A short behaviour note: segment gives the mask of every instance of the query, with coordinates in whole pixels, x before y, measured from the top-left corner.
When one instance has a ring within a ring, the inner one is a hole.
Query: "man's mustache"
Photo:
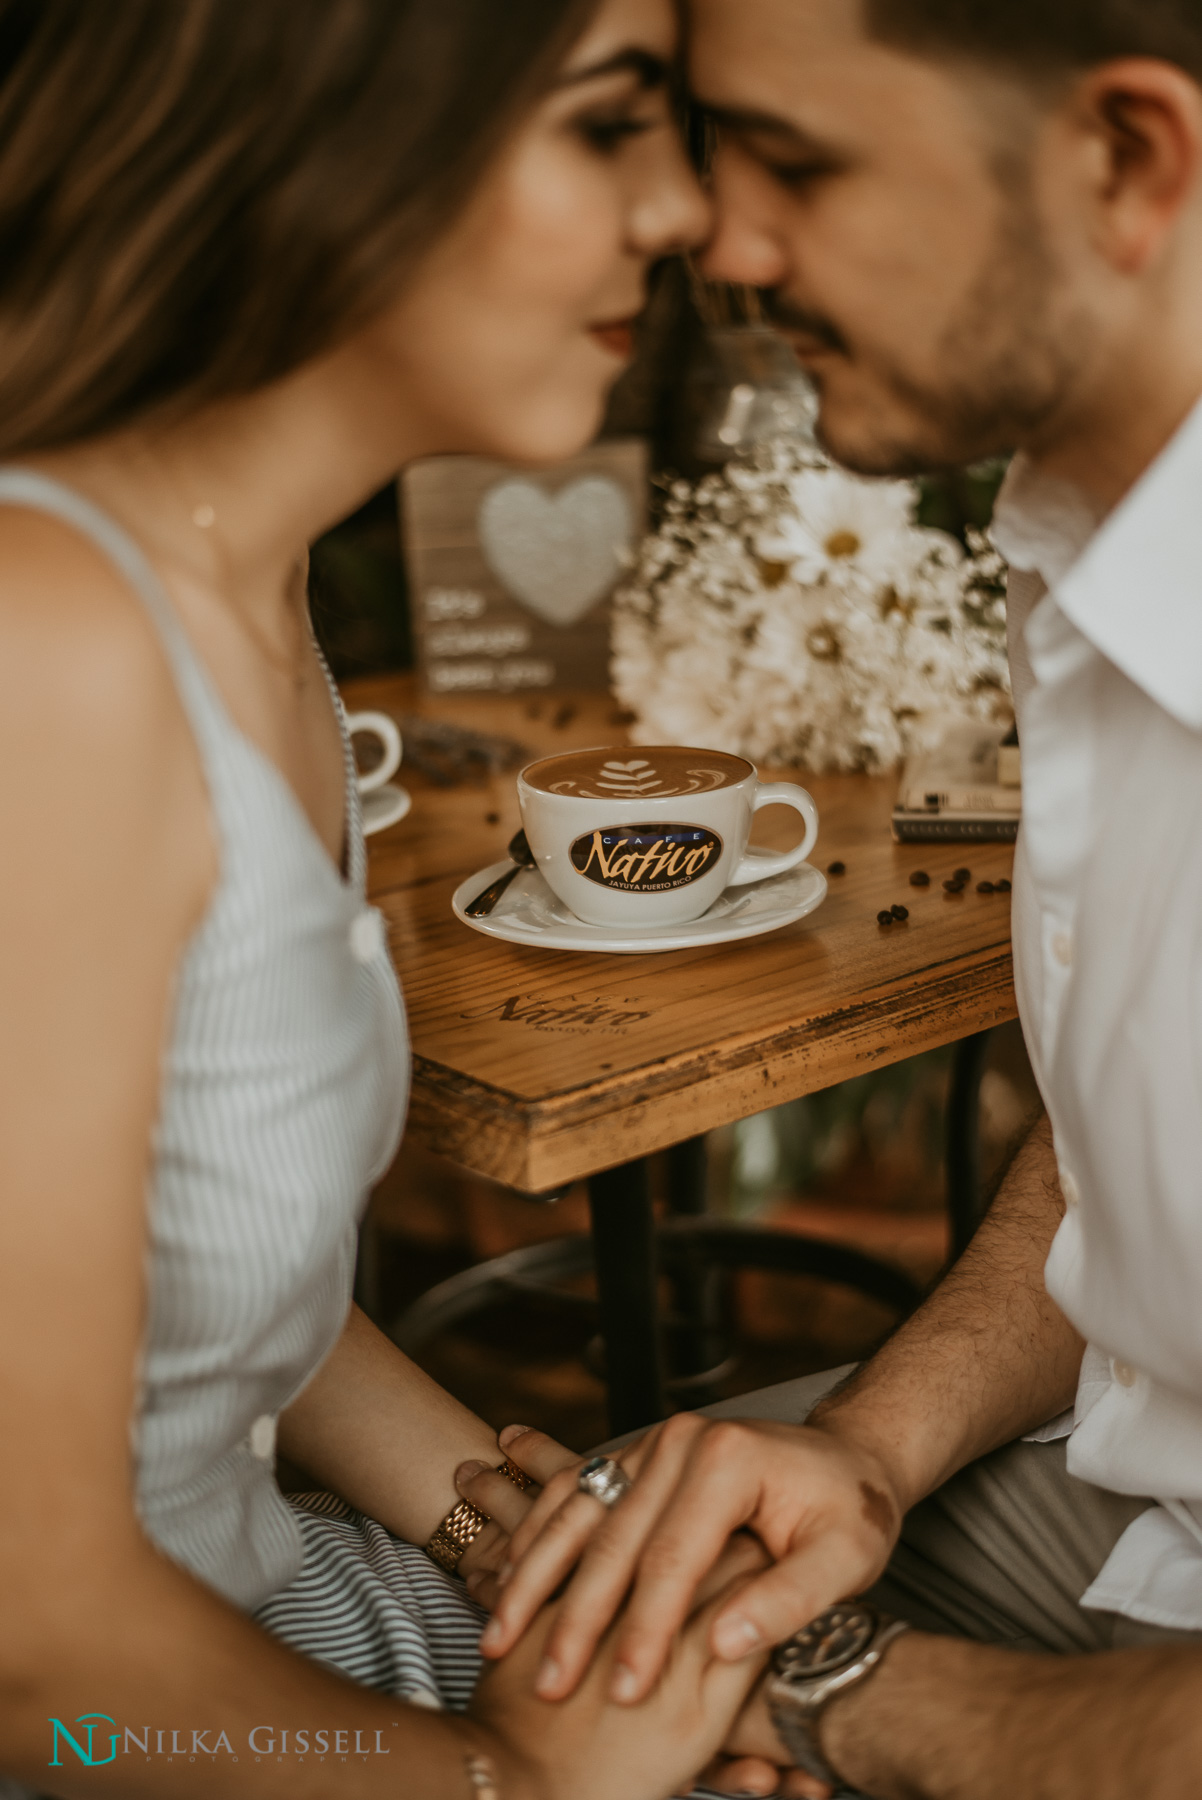
[[[814,340],[832,350],[847,355],[850,347],[844,336],[829,318],[808,311],[790,300],[780,292],[770,291],[763,296],[764,313],[769,323],[785,332],[794,332]]]

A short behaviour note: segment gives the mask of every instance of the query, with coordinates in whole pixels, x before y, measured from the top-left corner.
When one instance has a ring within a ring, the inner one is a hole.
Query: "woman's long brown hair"
[[[0,0],[0,459],[87,439],[264,386],[334,346],[383,305],[465,202],[509,129],[552,79],[560,60],[595,10],[596,0]]]

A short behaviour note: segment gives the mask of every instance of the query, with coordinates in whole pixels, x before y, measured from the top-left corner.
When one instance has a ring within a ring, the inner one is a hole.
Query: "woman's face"
[[[569,57],[557,85],[515,135],[448,236],[433,250],[400,301],[359,338],[378,398],[397,407],[407,434],[426,453],[461,451],[531,462],[559,460],[591,442],[601,422],[610,389],[632,356],[635,320],[646,302],[648,270],[665,253],[701,242],[708,229],[708,207],[685,157],[672,116],[667,77],[679,36],[673,0],[602,0],[592,23]]]

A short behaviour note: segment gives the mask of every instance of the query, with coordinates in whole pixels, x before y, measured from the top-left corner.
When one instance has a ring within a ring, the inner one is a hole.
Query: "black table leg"
[[[595,1176],[588,1182],[601,1331],[605,1348],[611,1431],[614,1437],[655,1423],[666,1417],[659,1329],[655,1229],[647,1164],[640,1161]]]
[[[725,1352],[721,1339],[721,1272],[704,1253],[699,1239],[691,1256],[685,1251],[674,1277],[675,1328],[672,1334],[671,1375],[686,1384],[706,1375],[723,1363]],[[676,1146],[667,1153],[668,1209],[673,1218],[704,1218],[708,1209],[708,1165],[707,1140],[700,1136]],[[702,1392],[691,1403],[700,1405],[711,1396]]]
[[[676,1216],[703,1216],[707,1210],[708,1186],[708,1165],[707,1140],[703,1136],[688,1140],[675,1146],[667,1152],[669,1185],[668,1202],[670,1211]]]
[[[982,1193],[979,1118],[980,1089],[992,1031],[987,1031],[964,1039],[956,1047],[947,1117],[946,1169],[948,1206],[951,1226],[953,1260],[958,1259],[970,1244],[982,1220],[985,1210]]]

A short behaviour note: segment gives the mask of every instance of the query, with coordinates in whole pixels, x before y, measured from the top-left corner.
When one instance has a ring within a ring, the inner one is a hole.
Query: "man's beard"
[[[1008,184],[998,236],[969,298],[944,333],[936,351],[937,379],[918,378],[907,369],[904,358],[857,350],[832,318],[807,311],[779,292],[766,296],[765,311],[773,325],[819,344],[865,372],[867,393],[878,390],[887,402],[878,420],[843,426],[832,404],[824,404],[817,428],[821,444],[842,465],[867,475],[912,475],[1007,454],[1037,439],[1065,400],[1089,351],[1090,333],[1084,320],[1069,318],[1057,305],[1058,275],[1043,238],[1042,224],[1027,194]],[[823,377],[813,376],[823,399]]]

